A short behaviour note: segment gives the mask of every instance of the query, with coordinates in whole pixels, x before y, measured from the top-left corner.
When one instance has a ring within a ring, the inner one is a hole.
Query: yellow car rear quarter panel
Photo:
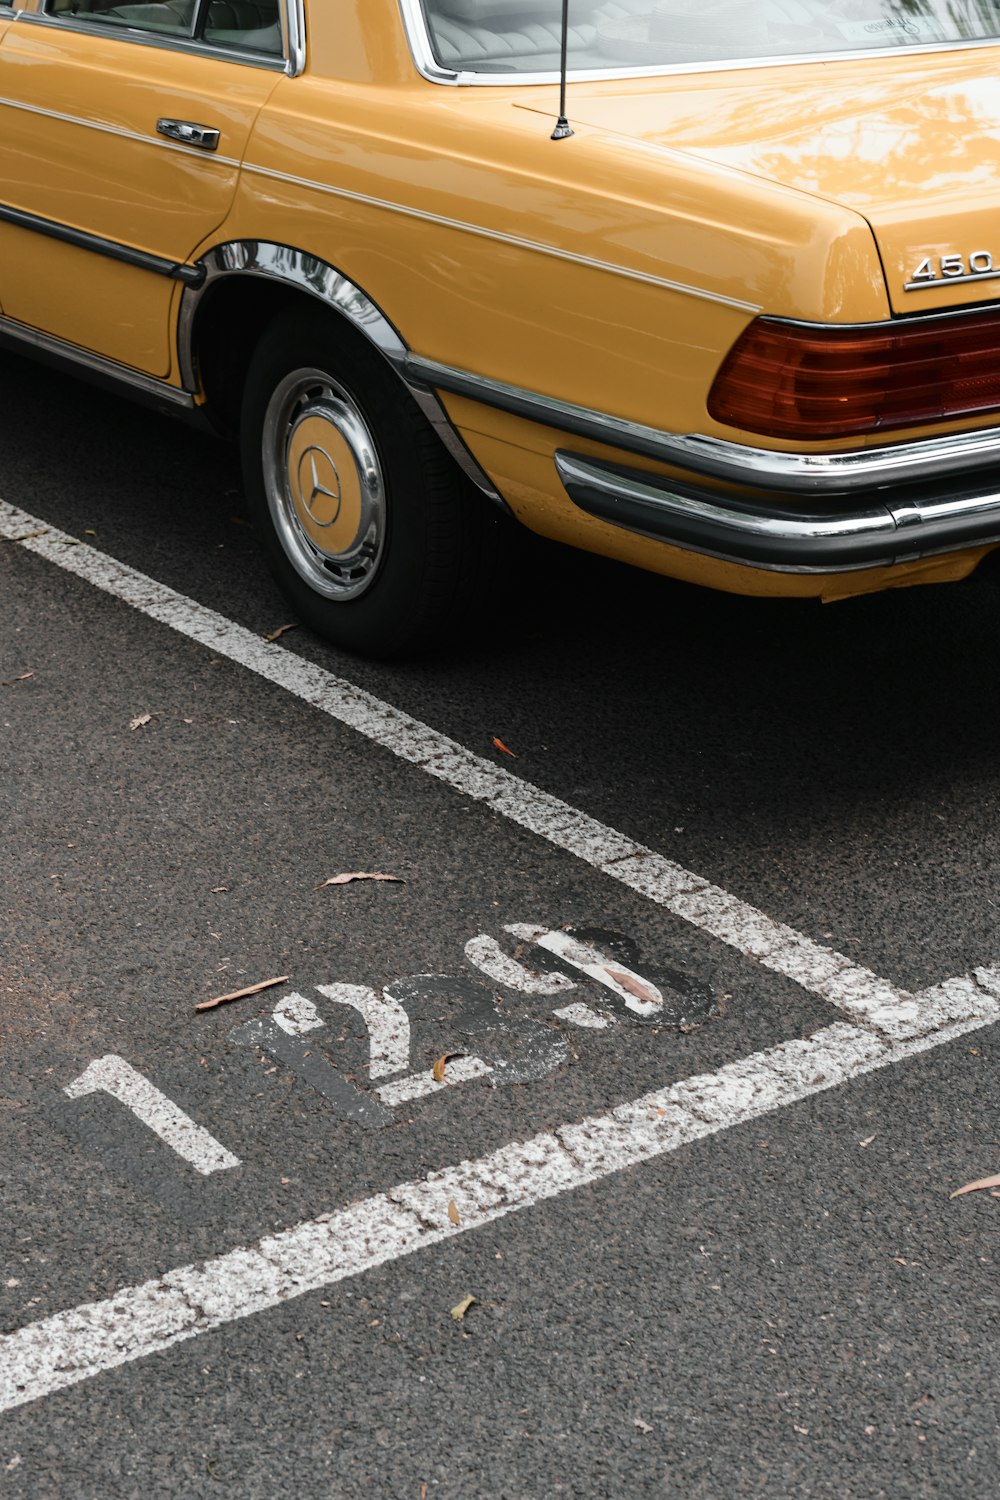
[[[380,306],[415,353],[485,376],[651,425],[706,431],[705,398],[718,364],[749,319],[764,305],[799,317],[829,314],[831,293],[842,318],[883,317],[887,310],[878,262],[868,225],[847,211],[692,161],[651,159],[599,134],[560,144],[549,141],[550,122],[482,91],[441,89],[427,83],[393,91],[336,86],[308,78],[282,80],[257,124],[228,235],[269,238],[315,254],[348,276]]]

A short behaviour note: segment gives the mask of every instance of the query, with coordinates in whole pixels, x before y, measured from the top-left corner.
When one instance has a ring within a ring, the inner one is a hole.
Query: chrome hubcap
[[[386,538],[385,484],[372,435],[350,395],[324,372],[305,368],[288,375],[276,388],[266,410],[262,440],[263,473],[271,518],[285,554],[301,578],[324,598],[341,601],[358,597],[372,584],[381,562]]]

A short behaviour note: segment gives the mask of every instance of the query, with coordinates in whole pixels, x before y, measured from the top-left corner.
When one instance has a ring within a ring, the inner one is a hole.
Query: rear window
[[[718,61],[932,45],[998,38],[998,7],[989,0],[602,0],[570,0],[568,58],[571,71],[618,70]],[[437,63],[448,70],[489,74],[551,73],[559,68],[562,0],[421,0],[429,40]]]

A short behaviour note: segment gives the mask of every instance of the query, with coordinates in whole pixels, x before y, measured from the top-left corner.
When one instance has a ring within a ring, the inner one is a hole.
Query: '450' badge
[[[938,285],[944,282],[966,282],[1000,276],[1000,268],[995,266],[992,254],[985,250],[977,250],[965,257],[960,254],[925,257],[911,274],[904,287],[904,291],[915,291]]]

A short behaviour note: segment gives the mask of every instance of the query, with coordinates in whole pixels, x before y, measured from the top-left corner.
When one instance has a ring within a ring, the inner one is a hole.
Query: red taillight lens
[[[733,346],[713,384],[707,408],[716,421],[777,438],[830,439],[908,427],[1000,410],[1000,312],[926,324],[912,324],[870,328],[804,327],[765,318],[756,319]]]

